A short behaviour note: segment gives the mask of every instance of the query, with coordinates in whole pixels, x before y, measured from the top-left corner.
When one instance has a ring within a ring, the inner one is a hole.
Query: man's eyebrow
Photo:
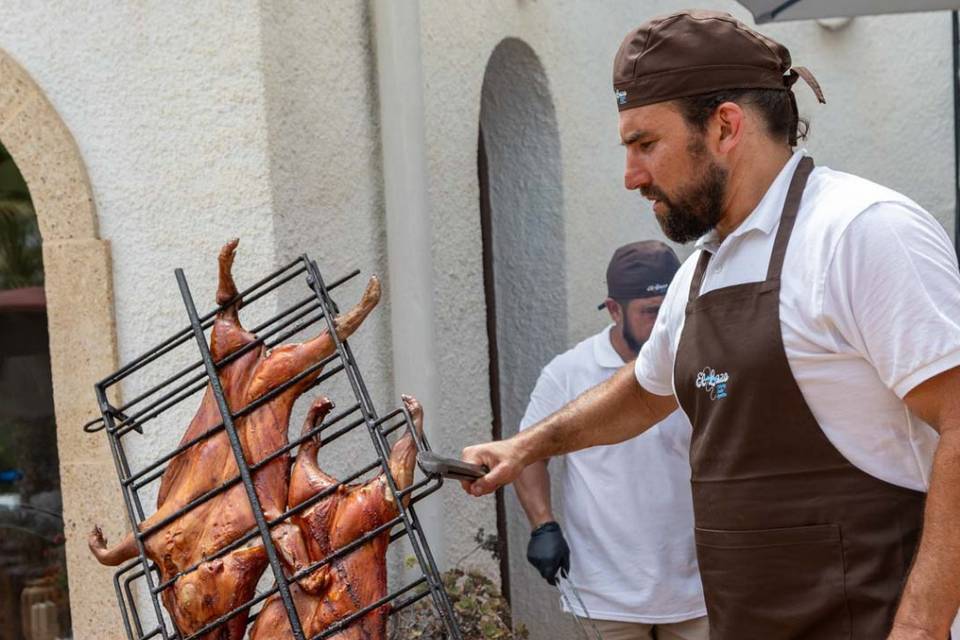
[[[650,135],[650,132],[642,129],[638,129],[633,131],[627,135],[623,137],[620,144],[624,146],[631,144],[644,137]]]

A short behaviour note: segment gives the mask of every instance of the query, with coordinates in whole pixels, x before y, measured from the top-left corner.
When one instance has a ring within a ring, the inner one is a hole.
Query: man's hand
[[[517,438],[512,438],[508,440],[494,441],[489,443],[471,446],[462,450],[461,457],[463,461],[487,466],[491,470],[481,478],[472,481],[468,480],[461,480],[461,484],[464,490],[475,496],[480,496],[488,494],[503,486],[512,482],[517,478],[526,465],[520,453]]]
[[[527,559],[551,585],[555,585],[557,581],[557,574],[562,570],[565,576],[569,572],[570,564],[570,551],[559,524],[553,521],[542,524],[532,531],[527,550]]]
[[[662,420],[678,407],[674,396],[659,396],[649,393],[640,386],[635,376],[632,363],[627,363],[609,379],[586,392],[547,418],[507,440],[468,447],[461,453],[461,459],[468,462],[485,465],[491,470],[485,476],[472,482],[461,481],[464,490],[475,496],[485,495],[516,479],[526,465],[541,460],[593,446],[615,444],[636,436]]]

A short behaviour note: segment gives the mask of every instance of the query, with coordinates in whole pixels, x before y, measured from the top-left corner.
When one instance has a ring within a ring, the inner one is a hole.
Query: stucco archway
[[[481,193],[481,224],[483,233],[488,332],[491,355],[491,384],[495,437],[508,437],[515,434],[542,366],[567,347],[566,251],[560,137],[546,70],[534,50],[519,38],[505,38],[492,51],[485,70],[481,99],[478,169]],[[509,591],[515,620],[527,624],[532,637],[572,637],[577,631],[553,604],[558,599],[526,562],[525,550],[530,528],[512,489],[507,489],[498,508],[499,534],[508,540],[506,562],[501,562],[501,572],[508,572],[503,584]]]
[[[86,534],[92,522],[103,522],[109,535],[118,537],[127,527],[118,504],[116,475],[105,437],[83,433],[80,426],[98,414],[92,385],[116,368],[117,356],[109,243],[99,239],[92,191],[77,145],[58,114],[28,73],[4,51],[0,50],[0,138],[19,168],[29,188],[41,231],[55,409],[65,527],[73,635],[78,640],[90,638],[121,638],[120,619],[112,584],[112,571],[97,564],[86,549]]]

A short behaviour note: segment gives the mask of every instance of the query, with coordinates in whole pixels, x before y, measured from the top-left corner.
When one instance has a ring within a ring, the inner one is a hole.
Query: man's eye
[[[655,143],[655,141],[646,141],[640,143],[639,146],[642,151],[648,151],[652,149]]]

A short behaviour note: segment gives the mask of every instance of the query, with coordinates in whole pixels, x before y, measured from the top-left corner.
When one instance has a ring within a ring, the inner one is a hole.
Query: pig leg
[[[397,516],[399,512],[387,483],[385,473],[381,472],[377,477],[361,485],[349,487],[347,496],[338,502],[335,518],[337,535],[334,545],[338,548],[352,541]],[[417,447],[411,435],[407,432],[391,448],[388,468],[398,490],[401,491],[409,487],[413,481]],[[410,396],[403,396],[403,402],[410,413],[417,433],[422,435],[423,421],[423,411],[420,403]],[[409,504],[410,496],[405,496],[404,505]]]
[[[389,462],[390,472],[399,491],[411,486],[413,480],[417,449],[416,444],[409,433],[405,433],[392,447]],[[418,437],[422,437],[423,431],[423,411],[422,406],[413,396],[403,395],[402,400],[413,421],[413,425]],[[388,487],[384,486],[386,501],[393,501]],[[404,498],[404,505],[409,504],[409,495]]]
[[[116,566],[127,560],[131,559],[136,556],[138,552],[134,538],[132,534],[128,533],[121,542],[111,548],[107,548],[107,542],[99,526],[95,526],[88,537],[88,546],[99,562],[104,565],[111,566]]]
[[[320,471],[316,463],[316,457],[319,446],[319,437],[315,435],[309,439],[301,443],[291,476],[289,491],[288,507],[293,507],[337,482]],[[303,532],[300,527],[291,522],[285,522],[273,528],[272,536],[283,559],[291,573],[298,572],[315,560],[310,558]],[[311,406],[302,427],[301,435],[315,428],[334,407],[333,403],[326,397],[318,397]],[[308,593],[316,595],[326,587],[329,582],[329,564],[301,578],[297,583]]]
[[[317,463],[317,456],[320,445],[320,435],[315,435],[301,444],[291,474],[288,497],[288,507],[293,507],[300,504],[306,500],[331,486],[335,485],[338,481],[321,470]],[[301,436],[314,428],[333,407],[333,403],[323,396],[314,401],[308,412],[301,431]]]
[[[272,350],[268,357],[259,364],[253,381],[250,386],[249,397],[256,398],[277,385],[277,381],[288,380],[334,353],[335,343],[329,332],[325,330],[318,336],[300,344],[285,345]],[[371,277],[360,301],[350,310],[334,319],[334,324],[338,338],[343,341],[353,334],[379,301],[381,293],[381,287],[377,276]],[[291,388],[289,392],[294,398],[307,390],[320,374],[319,370],[312,375],[306,377]]]
[[[244,330],[239,320],[238,311],[240,299],[218,313],[215,320],[211,337],[211,352],[215,361],[219,360],[256,339],[254,335]],[[218,305],[224,305],[239,294],[232,276],[232,268],[239,239],[233,239],[222,248],[218,260],[218,272],[219,278],[216,299]]]

